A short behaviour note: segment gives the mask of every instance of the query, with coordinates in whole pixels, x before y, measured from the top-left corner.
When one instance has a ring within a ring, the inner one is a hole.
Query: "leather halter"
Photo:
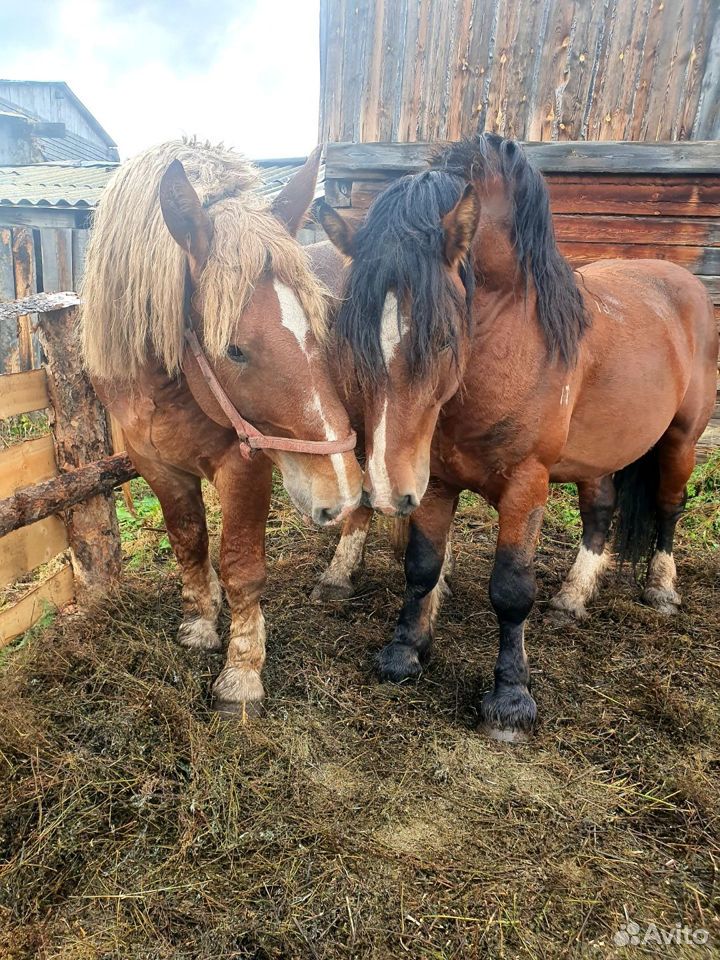
[[[207,359],[195,331],[190,327],[185,328],[185,338],[188,348],[197,362],[206,383],[236,432],[239,442],[241,455],[249,460],[257,449],[272,449],[288,452],[321,455],[326,455],[347,452],[355,448],[357,439],[355,431],[351,431],[350,435],[343,440],[315,441],[265,435],[242,417],[218,380]]]

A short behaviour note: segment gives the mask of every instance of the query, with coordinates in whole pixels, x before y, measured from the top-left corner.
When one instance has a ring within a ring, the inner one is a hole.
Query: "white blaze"
[[[373,433],[373,448],[368,468],[372,481],[376,505],[389,505],[392,490],[386,462],[386,442],[388,401],[386,396],[384,403],[382,415]],[[380,339],[381,348],[386,368],[389,368],[403,334],[405,325],[400,326],[399,320],[397,295],[390,291],[385,298],[381,320]]]
[[[292,289],[276,279],[273,284],[281,309],[281,324],[295,336],[303,352],[307,356],[306,338],[310,328],[308,320],[296,294]]]
[[[276,279],[273,283],[280,304],[282,325],[296,337],[309,366],[311,366],[311,355],[306,342],[310,327],[308,320],[296,294],[292,289]],[[350,489],[343,454],[332,454],[330,458],[336,477],[340,494],[344,501],[350,500]],[[329,422],[324,412],[319,394],[315,389],[310,407],[323,424],[325,439],[331,441],[339,438]]]

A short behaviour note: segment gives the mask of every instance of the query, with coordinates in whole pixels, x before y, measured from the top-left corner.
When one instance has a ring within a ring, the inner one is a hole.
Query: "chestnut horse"
[[[260,705],[264,693],[260,675],[265,659],[265,628],[259,603],[265,580],[264,534],[270,499],[272,463],[280,468],[287,491],[299,510],[321,525],[341,519],[360,502],[361,477],[348,418],[333,386],[322,342],[326,331],[327,292],[312,271],[294,236],[313,198],[320,155],[318,149],[270,208],[257,191],[260,182],[254,167],[233,153],[192,143],[171,142],[150,150],[121,167],[104,192],[91,234],[82,293],[81,340],[85,361],[99,396],[122,426],[130,456],[159,499],[182,577],[183,615],[178,642],[188,647],[212,651],[221,647],[216,628],[222,593],[210,560],[201,478],[211,481],[218,491],[224,517],[219,568],[232,616],[226,664],[213,685],[214,707],[246,716]]]
[[[406,596],[394,637],[379,655],[380,676],[397,681],[418,675],[430,645],[448,532],[461,490],[475,490],[499,510],[499,532],[489,594],[501,628],[493,688],[479,706],[484,729],[492,736],[504,740],[526,739],[537,721],[524,642],[525,622],[535,599],[534,555],[550,481],[578,483],[584,535],[578,556],[555,605],[581,616],[610,558],[605,544],[617,502],[620,551],[637,560],[645,550],[651,555],[643,599],[662,613],[678,608],[672,540],[695,459],[695,444],[707,424],[715,399],[718,341],[712,307],[702,284],[681,266],[655,260],[602,260],[573,272],[557,249],[545,183],[516,142],[485,134],[445,149],[429,171],[394,182],[374,203],[363,226],[355,231],[326,205],[319,216],[331,240],[352,260],[345,296],[336,324],[337,340],[350,351],[363,389],[367,461],[364,496],[369,506],[395,516],[412,513],[409,543],[405,558]]]

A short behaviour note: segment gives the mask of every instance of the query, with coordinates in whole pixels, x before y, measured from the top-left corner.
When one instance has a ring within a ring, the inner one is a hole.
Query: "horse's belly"
[[[605,384],[602,389],[592,389],[584,392],[571,417],[567,439],[560,458],[551,471],[552,480],[564,481],[589,479],[611,473],[636,460],[655,444],[665,432],[676,414],[682,395],[678,398],[670,383],[655,382],[652,386],[643,378],[634,384],[626,385],[622,390],[612,389],[612,384]]]

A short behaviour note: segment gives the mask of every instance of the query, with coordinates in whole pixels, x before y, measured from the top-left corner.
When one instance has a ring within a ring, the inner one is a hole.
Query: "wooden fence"
[[[126,454],[113,454],[106,414],[81,367],[75,333],[75,313],[78,300],[74,293],[42,294],[0,304],[0,324],[24,326],[27,316],[38,315],[37,344],[45,362],[42,367],[0,376],[0,420],[48,410],[48,429],[39,436],[0,448],[0,591],[34,573],[29,589],[15,591],[19,598],[0,607],[0,647],[26,631],[42,616],[47,606],[59,606],[100,589],[105,590],[119,578],[121,566],[120,539],[111,489],[136,475]],[[50,575],[37,577],[48,562],[54,561]]]

